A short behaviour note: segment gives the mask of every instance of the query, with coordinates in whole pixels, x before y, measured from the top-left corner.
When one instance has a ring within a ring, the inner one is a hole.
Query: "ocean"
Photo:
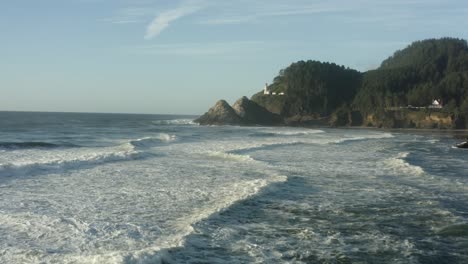
[[[0,263],[291,263],[468,263],[468,151],[452,147],[459,141],[450,133],[413,133],[383,130],[274,127],[197,126],[190,116],[5,112],[0,112]]]

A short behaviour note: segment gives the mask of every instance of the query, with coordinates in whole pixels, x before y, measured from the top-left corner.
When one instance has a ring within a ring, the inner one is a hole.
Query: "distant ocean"
[[[193,123],[191,116],[0,112],[0,263],[331,263],[468,263],[468,151],[451,147],[458,141],[449,134],[436,133],[416,134],[377,130],[283,128],[261,127],[202,127]]]

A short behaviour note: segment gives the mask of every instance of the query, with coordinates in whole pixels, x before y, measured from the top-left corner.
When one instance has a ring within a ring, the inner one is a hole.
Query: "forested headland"
[[[412,127],[417,128],[468,128],[468,46],[466,40],[450,38],[417,41],[405,48],[396,52],[382,63],[378,69],[362,72],[332,63],[315,61],[299,61],[280,71],[268,88],[272,93],[267,95],[263,91],[253,96],[252,100],[272,112],[280,115],[290,124],[325,123],[336,126]],[[429,107],[435,99],[440,103],[442,107]]]

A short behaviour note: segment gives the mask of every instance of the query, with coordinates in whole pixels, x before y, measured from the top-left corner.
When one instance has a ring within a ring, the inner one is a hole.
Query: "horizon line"
[[[90,112],[82,111],[84,112],[78,111],[56,111],[34,110],[0,110],[0,113],[46,113],[67,114],[99,114],[120,115],[158,115],[165,116],[163,115],[170,116],[192,116],[194,117],[202,115],[200,114],[166,114],[144,113],[136,113],[114,112]]]

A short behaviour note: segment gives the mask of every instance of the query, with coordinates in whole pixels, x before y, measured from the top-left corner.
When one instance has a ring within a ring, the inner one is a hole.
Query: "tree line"
[[[340,109],[347,108],[367,114],[385,110],[390,107],[397,107],[410,105],[420,107],[429,105],[433,99],[441,99],[444,106],[443,110],[464,118],[468,121],[468,46],[466,40],[450,38],[432,39],[415,42],[403,49],[396,52],[382,63],[378,69],[373,70],[362,73],[352,69],[332,63],[315,61],[299,61],[280,71],[269,88],[273,91],[286,93],[282,107],[281,114],[286,117],[297,115],[315,115],[326,116]]]

